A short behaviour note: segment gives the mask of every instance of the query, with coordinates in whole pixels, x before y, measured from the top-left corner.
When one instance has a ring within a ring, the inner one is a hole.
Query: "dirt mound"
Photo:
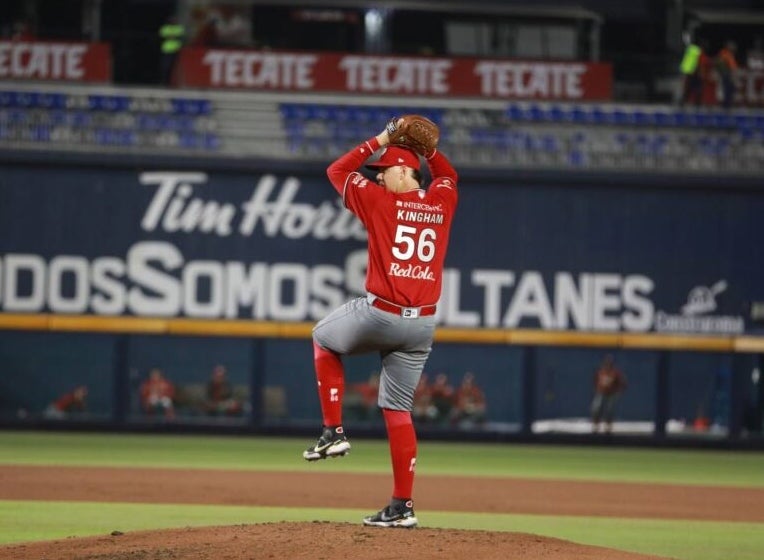
[[[521,533],[435,529],[395,529],[373,528],[344,523],[314,522],[300,523],[275,523],[135,532],[104,536],[19,544],[0,547],[0,560],[46,559],[95,560],[249,560],[271,559],[316,560],[339,558],[373,560],[400,558],[464,560],[505,560],[509,558],[530,558],[537,560],[644,560],[661,558],[599,547],[585,546],[562,540]]]

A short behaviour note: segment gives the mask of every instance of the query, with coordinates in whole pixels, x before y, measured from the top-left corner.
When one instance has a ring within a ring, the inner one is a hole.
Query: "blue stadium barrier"
[[[9,91],[0,91],[0,107],[13,107],[15,104],[15,92]]]
[[[533,122],[539,122],[547,120],[547,114],[544,108],[535,104],[530,104],[527,108],[524,113],[527,120]]]
[[[282,119],[286,121],[290,121],[294,120],[298,118],[295,105],[283,103],[279,105],[279,111]]]
[[[549,108],[548,116],[550,120],[556,123],[564,123],[571,120],[570,111],[555,105]]]
[[[591,122],[596,125],[600,125],[611,124],[613,121],[613,117],[612,113],[605,111],[600,108],[595,106],[591,109],[590,116]]]
[[[613,123],[620,126],[628,126],[633,125],[634,121],[633,115],[630,111],[619,109],[615,109],[613,112]]]
[[[590,113],[586,110],[580,107],[574,107],[571,112],[572,122],[579,124],[589,124],[591,121]]]
[[[210,101],[205,99],[173,98],[171,101],[172,113],[182,115],[199,116],[212,114],[212,105]]]
[[[515,121],[520,121],[524,120],[524,114],[522,109],[519,105],[515,104],[510,104],[506,111],[506,115],[510,120]]]
[[[88,101],[88,108],[93,111],[118,112],[127,111],[129,108],[129,98],[125,96],[97,95],[90,95],[87,97]]]
[[[66,94],[50,93],[41,93],[37,99],[38,107],[49,109],[64,109],[66,106]]]
[[[16,107],[31,108],[37,106],[39,94],[35,92],[16,92],[14,96],[14,106]]]
[[[668,127],[673,126],[674,122],[671,115],[664,111],[658,110],[653,113],[653,119],[656,126],[664,127]]]

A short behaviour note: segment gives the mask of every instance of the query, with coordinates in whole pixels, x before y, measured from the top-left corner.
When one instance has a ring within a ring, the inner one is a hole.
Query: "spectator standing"
[[[736,58],[737,46],[734,41],[727,41],[725,45],[717,54],[715,67],[721,84],[722,102],[723,107],[728,109],[731,108],[734,102],[735,90],[735,80],[739,67]]]
[[[149,376],[141,385],[139,391],[142,408],[147,415],[153,415],[156,413],[162,413],[168,419],[174,418],[175,414],[174,404],[175,394],[175,387],[164,375],[160,369],[155,368],[150,371]]]
[[[607,354],[594,374],[594,396],[591,406],[592,429],[596,434],[600,429],[600,424],[604,422],[604,431],[609,434],[612,430],[615,404],[620,394],[625,390],[627,383],[626,378],[620,369],[616,367],[613,355]]]
[[[208,414],[213,415],[219,415],[236,416],[241,414],[243,409],[242,403],[233,396],[233,390],[227,376],[227,371],[224,365],[216,365],[213,369],[211,376],[206,388],[206,394],[205,409]]]
[[[248,47],[252,45],[251,32],[251,23],[246,6],[238,6],[226,4],[219,6],[219,18],[217,22],[217,32],[219,41],[221,46],[238,47]]]
[[[702,104],[704,85],[708,78],[710,62],[710,59],[707,53],[707,42],[702,40],[695,42],[689,42],[686,48],[680,67],[681,72],[684,78],[682,96],[680,102],[681,105],[691,104],[697,106]]]
[[[194,47],[211,47],[218,46],[220,42],[218,29],[219,15],[215,10],[209,11],[201,7],[197,7],[192,11],[193,31],[193,35],[189,44]]]
[[[176,62],[178,54],[183,46],[186,34],[184,25],[178,22],[177,17],[173,15],[168,18],[167,22],[160,27],[159,31],[161,56],[160,61],[160,74],[162,82],[166,85],[174,85],[176,80],[175,71]]]

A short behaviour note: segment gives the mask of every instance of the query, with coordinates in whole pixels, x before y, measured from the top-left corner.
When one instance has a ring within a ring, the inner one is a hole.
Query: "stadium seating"
[[[445,108],[428,109],[394,106],[325,105],[306,103],[281,103],[279,108],[291,153],[297,156],[331,158],[346,150],[349,146],[381,129],[391,115],[420,112],[441,125],[441,146],[459,164],[486,167],[490,166],[673,171],[678,170],[764,170],[761,142],[764,137],[764,115],[745,111],[727,112],[716,108],[686,109],[662,106],[631,106],[612,104],[551,104],[528,102],[511,102],[499,108]]]
[[[164,153],[245,158],[260,157],[326,162],[384,127],[391,116],[417,112],[430,118],[441,126],[441,147],[458,165],[482,168],[506,168],[634,171],[688,171],[755,174],[764,172],[764,112],[740,109],[726,111],[718,107],[682,108],[676,106],[516,101],[444,100],[422,108],[394,99],[347,97],[348,103],[337,97],[286,96],[272,93],[209,91],[202,95],[171,90],[143,90],[124,88],[106,93],[80,86],[14,87],[0,85],[0,148],[28,148],[45,144],[46,149]]]
[[[72,93],[15,89],[2,89],[0,93],[0,146],[23,148],[28,145],[44,143],[63,149],[89,149],[94,151],[120,149],[180,149],[184,151],[217,152],[222,142],[215,132],[216,125],[211,100],[179,96],[155,98],[125,94]]]

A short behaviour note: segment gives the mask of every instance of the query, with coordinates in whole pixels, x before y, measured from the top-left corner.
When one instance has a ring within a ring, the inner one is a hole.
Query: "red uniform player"
[[[378,352],[382,361],[378,402],[384,417],[390,448],[394,483],[391,502],[377,514],[364,518],[364,524],[387,527],[414,527],[418,522],[414,514],[412,497],[417,441],[411,415],[414,392],[431,349],[435,327],[436,304],[440,298],[442,274],[452,220],[457,203],[457,174],[447,158],[436,149],[424,157],[433,181],[423,190],[419,154],[400,145],[390,145],[387,129],[341,156],[327,168],[328,177],[348,208],[361,220],[368,232],[368,265],[366,279],[366,296],[353,299],[331,313],[317,324],[313,331],[314,360],[323,419],[323,432],[317,442],[302,454],[309,461],[347,454],[350,447],[341,422],[344,387],[343,355]],[[374,183],[356,170],[380,148],[385,148],[378,159],[365,166],[378,172]]]

